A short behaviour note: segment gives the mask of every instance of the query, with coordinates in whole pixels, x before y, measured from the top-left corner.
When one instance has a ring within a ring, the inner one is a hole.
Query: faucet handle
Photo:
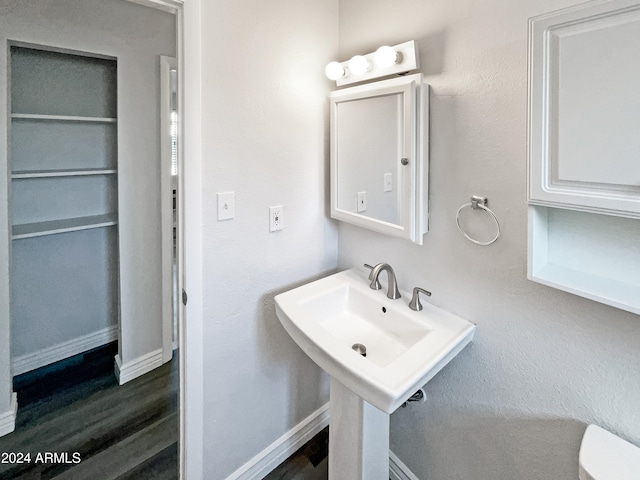
[[[419,293],[423,293],[427,296],[431,296],[431,292],[428,291],[419,287],[415,287],[413,290],[413,294],[409,306],[412,310],[419,311],[423,309],[422,305],[419,299]]]
[[[369,280],[373,281],[373,270],[375,267],[365,263],[364,266],[365,267],[371,270],[369,276]],[[377,290],[381,289],[381,285],[378,279],[376,279],[375,282],[373,289]]]

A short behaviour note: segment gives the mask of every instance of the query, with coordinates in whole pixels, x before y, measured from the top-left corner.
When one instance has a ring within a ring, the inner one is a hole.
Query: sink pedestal
[[[390,415],[380,410],[368,403],[345,387],[331,376],[330,385],[330,417],[329,440],[329,480],[389,480],[389,425]]]
[[[404,299],[389,300],[383,293],[370,288],[366,273],[348,269],[275,296],[276,314],[286,331],[310,358],[330,376],[330,414],[329,475],[331,480],[389,480],[389,414],[399,407],[406,399],[428,381],[460,352],[473,338],[476,325],[427,303],[420,312],[409,308],[406,299],[412,296],[403,291]],[[356,344],[366,345],[367,357],[360,356],[353,347],[362,350]]]

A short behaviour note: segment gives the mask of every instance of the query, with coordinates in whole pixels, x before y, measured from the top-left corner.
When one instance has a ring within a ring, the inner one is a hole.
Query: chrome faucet
[[[415,287],[413,290],[413,294],[409,306],[412,310],[419,311],[423,309],[422,305],[419,299],[419,294],[422,293],[427,296],[431,296],[431,292],[428,291],[419,287]]]
[[[397,285],[395,274],[391,266],[385,263],[380,263],[373,267],[366,264],[364,265],[372,270],[369,275],[370,284],[370,288],[376,290],[381,288],[378,278],[382,271],[386,271],[388,279],[388,288],[387,297],[391,299],[397,299],[401,298]]]

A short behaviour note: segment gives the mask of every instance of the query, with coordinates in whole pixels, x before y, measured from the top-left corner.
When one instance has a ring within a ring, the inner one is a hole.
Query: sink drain
[[[363,344],[357,343],[356,343],[352,345],[352,349],[357,353],[363,356],[364,357],[366,357],[367,353],[366,352],[366,348]]]

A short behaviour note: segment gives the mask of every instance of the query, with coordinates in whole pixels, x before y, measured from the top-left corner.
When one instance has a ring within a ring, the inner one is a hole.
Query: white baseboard
[[[398,457],[391,451],[389,453],[390,470],[389,475],[390,480],[420,480]]]
[[[326,404],[314,412],[259,453],[226,478],[226,480],[261,480],[268,474],[329,424],[329,403]],[[391,451],[389,451],[389,480],[420,480],[417,476]]]
[[[15,424],[17,409],[17,398],[16,393],[12,393],[10,408],[7,412],[0,414],[0,436],[7,435],[15,430]]]
[[[86,351],[106,344],[118,339],[118,327],[116,325],[79,337],[70,340],[32,353],[13,358],[12,361],[12,374],[15,376],[44,366]]]
[[[327,403],[307,417],[293,428],[280,437],[270,445],[230,475],[226,480],[260,480],[296,451],[314,436],[329,424],[329,404]]]
[[[115,373],[120,385],[122,385],[162,365],[163,363],[163,350],[161,347],[160,349],[153,351],[127,363],[123,364],[119,354],[115,356]]]

